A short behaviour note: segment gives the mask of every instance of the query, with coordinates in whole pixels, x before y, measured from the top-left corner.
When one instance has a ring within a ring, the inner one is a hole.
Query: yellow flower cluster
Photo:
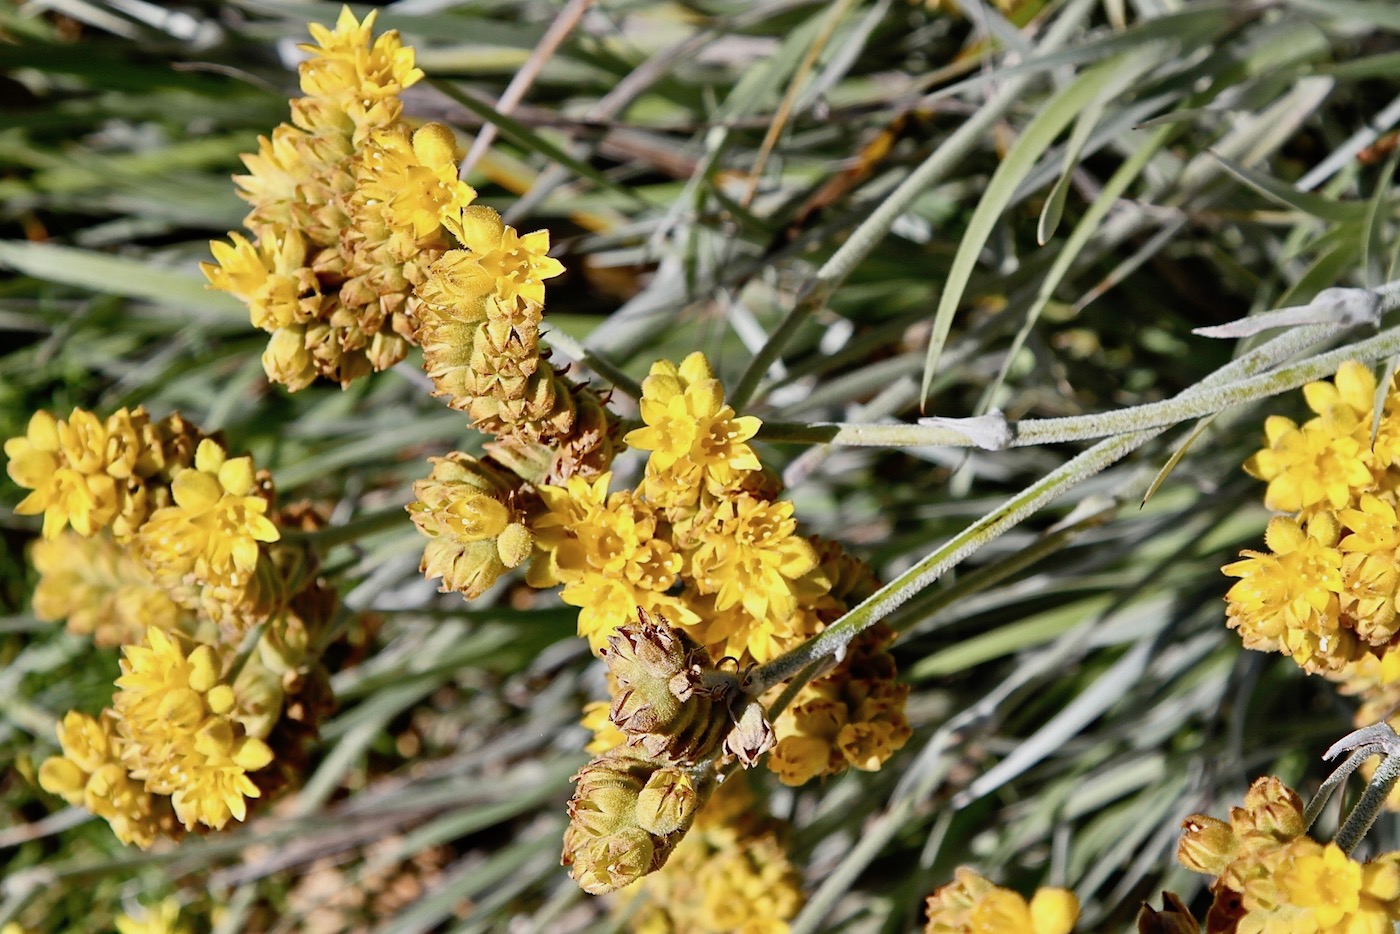
[[[211,285],[248,303],[252,323],[272,335],[262,360],[269,378],[296,391],[321,376],[345,384],[373,370],[382,370],[402,360],[414,338],[416,300],[412,292],[450,243],[439,214],[471,204],[476,192],[457,179],[455,142],[449,129],[431,124],[412,132],[404,119],[399,95],[424,76],[394,30],[371,40],[375,11],[361,22],[345,7],[333,30],[312,24],[313,43],[301,47],[311,55],[299,68],[304,97],[291,102],[292,120],[259,140],[259,152],[243,156],[249,174],[235,178],[251,210],[244,222],[255,239],[231,232],[230,241],[210,244],[216,262],[202,265]]]
[[[42,764],[42,787],[107,819],[120,840],[147,848],[158,838],[200,825],[217,829],[247,814],[247,801],[288,776],[267,769],[274,756],[267,739],[276,739],[291,757],[327,708],[323,677],[310,653],[314,635],[328,623],[336,607],[334,592],[315,579],[316,561],[305,543],[283,543],[269,478],[256,472],[249,457],[230,457],[223,446],[174,416],[154,423],[139,408],[104,419],[80,409],[61,421],[42,411],[32,418],[26,435],[6,442],[9,475],[31,492],[18,511],[43,514],[45,535],[35,545],[32,558],[41,576],[33,598],[36,615],[91,635],[99,645],[124,647],[113,705],[96,717],[70,711],[58,729],[61,753]],[[256,650],[233,679],[231,655],[249,626],[267,623]],[[262,788],[248,777],[259,771]]]
[[[861,633],[848,648],[845,657],[833,670],[803,687],[791,705],[779,715],[773,727],[778,738],[768,765],[786,785],[801,785],[814,778],[838,774],[851,767],[867,771],[875,771],[913,735],[904,713],[909,687],[897,681],[894,659],[886,650],[896,635],[883,622]]]
[[[474,598],[532,552],[526,582],[540,588],[562,585],[561,599],[579,608],[578,631],[599,654],[618,628],[633,621],[639,611],[663,617],[705,647],[713,658],[734,658],[740,667],[767,662],[816,634],[876,588],[872,574],[835,544],[799,535],[791,503],[780,499],[749,442],[760,428],[756,417],[736,416],[704,354],[695,353],[677,366],[664,360],[655,364],[643,385],[643,426],[627,434],[626,443],[650,452],[643,479],[635,490],[608,491],[613,475],[573,476],[561,484],[528,484],[492,462],[457,453],[436,461],[432,476],[416,485],[410,513],[429,541],[423,557],[423,572],[442,579],[442,587]],[[879,626],[858,638],[841,664],[805,688],[775,725],[779,746],[768,765],[791,785],[855,767],[874,771],[907,741],[911,733],[904,712],[908,687],[897,683],[893,659],[885,650],[894,634]]]
[[[971,869],[958,867],[953,881],[934,892],[927,900],[927,917],[926,934],[1070,934],[1079,917],[1078,899],[1069,891],[1057,888],[1039,888],[1029,902],[1017,892],[995,885]]]
[[[1232,808],[1228,822],[1204,815],[1192,815],[1184,821],[1177,859],[1188,869],[1214,877],[1211,889],[1215,899],[1208,916],[1210,929],[1307,934],[1387,934],[1400,919],[1400,852],[1381,854],[1364,863],[1353,859],[1334,843],[1323,845],[1305,835],[1302,802],[1294,792],[1272,776],[1256,780],[1247,793],[1242,807]]]
[[[136,916],[121,914],[115,920],[116,934],[191,934],[191,927],[181,920],[179,901],[174,898],[167,898],[157,905],[146,908]]]
[[[40,578],[31,601],[36,618],[50,622],[66,622],[69,631],[78,635],[90,635],[96,645],[108,648],[139,641],[148,626],[169,632],[189,629],[194,616],[157,584],[144,564],[109,536],[98,535],[87,538],[68,530],[55,538],[36,541],[30,551],[31,561]]]
[[[1305,669],[1366,689],[1382,670],[1400,669],[1400,662],[1385,663],[1400,627],[1396,604],[1400,589],[1400,529],[1396,509],[1400,488],[1400,390],[1389,386],[1374,446],[1371,441],[1377,384],[1370,368],[1354,361],[1343,364],[1333,382],[1315,382],[1303,388],[1314,417],[1301,425],[1275,415],[1265,425],[1268,446],[1248,460],[1245,470],[1268,483],[1265,505],[1289,513],[1271,520],[1266,536],[1267,552],[1247,551],[1222,570],[1238,580],[1227,594],[1229,626],[1238,630],[1247,648],[1286,653]]]
[[[108,529],[117,541],[128,542],[152,511],[169,503],[169,485],[174,474],[191,464],[194,450],[202,436],[177,415],[153,423],[143,408],[121,409],[104,420],[89,411],[74,409],[67,419],[58,419],[44,410],[31,416],[26,434],[4,442],[8,475],[20,486],[31,491],[15,508],[19,515],[43,515],[43,537],[54,540],[67,526],[86,537]]]
[[[625,892],[628,897],[646,896],[647,903],[631,926],[635,934],[783,934],[803,903],[800,875],[788,858],[783,839],[784,824],[757,813],[755,799],[743,774],[738,774],[719,785],[696,817],[690,832],[676,848],[666,865]]]

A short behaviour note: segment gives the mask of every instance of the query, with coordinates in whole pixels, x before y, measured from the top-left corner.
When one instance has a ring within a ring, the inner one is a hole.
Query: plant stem
[[[327,527],[313,532],[303,533],[283,533],[289,538],[304,536],[307,541],[323,554],[334,546],[351,542],[375,533],[389,529],[407,521],[404,505],[397,505],[374,511],[355,517],[344,523]]]
[[[1378,817],[1392,789],[1400,778],[1400,753],[1393,753],[1384,759],[1369,783],[1361,799],[1353,809],[1336,835],[1333,841],[1349,856]]]
[[[1098,473],[1167,429],[1160,426],[1104,440],[1084,451],[963,530],[812,639],[756,670],[751,678],[759,691],[792,678],[807,666],[844,648],[858,633],[871,626],[988,543],[992,541],[1082,481]],[[1312,325],[1289,331],[1231,362],[1181,394],[1181,398],[1207,393],[1216,388],[1258,374],[1305,349],[1334,330],[1328,325]]]

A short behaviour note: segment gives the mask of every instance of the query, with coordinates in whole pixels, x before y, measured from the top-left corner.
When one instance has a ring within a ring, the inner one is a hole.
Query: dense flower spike
[[[1037,890],[1029,902],[1017,892],[996,886],[967,867],[957,867],[954,881],[939,889],[928,898],[926,934],[1070,934],[1078,918],[1079,904],[1075,896],[1064,889],[1042,888]]]
[[[1342,934],[1389,931],[1400,916],[1400,853],[1384,853],[1364,863],[1351,859],[1336,843],[1321,844],[1304,835],[1301,799],[1274,777],[1257,779],[1246,796],[1243,807],[1232,809],[1228,823],[1203,815],[1193,815],[1185,820],[1177,858],[1186,868],[1215,877],[1211,889],[1216,897],[1205,922],[1209,931],[1291,931]]]
[[[1265,505],[1292,513],[1272,519],[1266,535],[1267,552],[1246,551],[1222,571],[1239,579],[1227,593],[1228,620],[1248,648],[1286,653],[1308,672],[1322,674],[1342,684],[1343,692],[1363,697],[1358,726],[1376,722],[1386,709],[1400,675],[1400,654],[1394,644],[1400,631],[1400,520],[1395,509],[1400,488],[1400,391],[1393,382],[1387,389],[1376,419],[1377,382],[1369,366],[1351,360],[1340,367],[1333,382],[1308,383],[1303,393],[1314,417],[1300,426],[1282,417],[1270,417],[1265,426],[1269,444],[1244,465],[1249,473],[1268,482]]]
[[[232,686],[224,682],[220,655],[210,646],[200,645],[187,652],[159,630],[151,629],[144,644],[125,647],[114,705],[120,734],[126,743],[122,757],[132,776],[144,782],[148,791],[170,796],[176,814],[188,830],[200,824],[220,830],[231,818],[242,821],[247,813],[246,798],[258,798],[261,793],[247,775],[270,764],[273,753],[262,740],[249,736],[234,716],[237,698]]]
[[[424,281],[426,269],[450,244],[439,218],[444,211],[459,212],[475,198],[474,190],[456,177],[456,145],[450,130],[432,123],[412,132],[402,116],[401,93],[424,76],[414,63],[414,54],[392,30],[370,41],[376,11],[359,22],[346,7],[333,30],[312,24],[313,45],[302,46],[311,56],[301,67],[301,87],[308,96],[292,102],[292,121],[259,140],[259,152],[243,157],[249,174],[235,178],[251,209],[244,221],[254,240],[232,232],[231,243],[211,243],[215,262],[202,265],[211,286],[234,295],[249,306],[252,323],[272,335],[262,359],[269,378],[296,391],[321,376],[345,384],[372,370],[383,370],[404,358],[416,328],[414,287]]]

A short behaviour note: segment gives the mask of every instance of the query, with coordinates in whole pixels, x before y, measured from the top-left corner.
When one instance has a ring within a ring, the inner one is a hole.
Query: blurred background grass
[[[961,417],[996,406],[1015,418],[1089,413],[1173,396],[1231,358],[1232,344],[1191,336],[1190,329],[1309,299],[1324,287],[1393,279],[1397,256],[1393,125],[1400,121],[1400,10],[1382,0],[1084,0],[932,4],[893,0],[554,3],[549,0],[404,0],[384,6],[378,26],[401,29],[431,79],[408,94],[408,112],[477,133],[486,117],[501,131],[469,180],[520,228],[548,227],[568,274],[551,288],[550,326],[641,377],[652,360],[704,349],[732,387],[817,267],[914,167],[942,148],[950,162],[767,371],[751,412],[777,421],[912,419],[926,378],[929,414]],[[916,738],[885,768],[791,791],[767,782],[766,806],[792,822],[791,846],[814,900],[798,930],[905,931],[921,924],[922,898],[964,862],[1007,884],[1068,884],[1085,903],[1084,930],[1120,931],[1161,887],[1198,891],[1170,856],[1181,816],[1226,807],[1258,773],[1315,783],[1320,752],[1350,727],[1351,703],[1282,659],[1244,653],[1223,623],[1221,563],[1262,536],[1261,490],[1238,466],[1260,441],[1264,405],[1233,409],[1211,423],[1145,507],[1142,493],[1191,426],[1084,484],[895,613]],[[576,931],[619,927],[608,903],[581,895],[557,864],[570,772],[584,761],[580,706],[606,690],[565,606],[513,583],[468,606],[418,577],[419,539],[407,519],[330,555],[346,601],[373,621],[359,635],[362,659],[334,679],[340,700],[303,791],[233,831],[146,853],[123,850],[103,824],[37,790],[35,765],[53,751],[55,718],[106,703],[117,658],[30,616],[25,548],[37,525],[0,514],[0,917],[42,932],[103,930],[132,903],[177,892],[204,926],[229,931]],[[195,264],[244,214],[228,175],[285,114],[307,21],[333,22],[339,4],[283,0],[158,4],[138,0],[0,1],[0,426],[15,436],[35,408],[175,408],[272,469],[284,497],[332,501],[337,520],[403,504],[428,455],[480,447],[462,419],[429,398],[416,360],[352,386],[287,394],[266,384],[258,357],[265,338],[231,298],[205,290]],[[1073,454],[1074,445],[1004,451],[820,449],[767,445],[809,530],[844,541],[888,579]],[[509,119],[494,113],[512,75],[539,70]],[[557,18],[582,13],[555,49],[531,55]],[[987,127],[954,153],[949,137],[977,118]],[[943,353],[926,371],[931,337]],[[1266,410],[1296,412],[1295,396]],[[20,498],[6,477],[0,502]]]

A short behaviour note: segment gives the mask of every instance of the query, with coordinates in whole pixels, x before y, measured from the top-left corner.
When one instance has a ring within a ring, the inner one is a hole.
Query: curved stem
[[[1378,817],[1392,789],[1400,778],[1400,753],[1394,753],[1385,758],[1368,785],[1361,799],[1354,808],[1333,840],[1349,856]]]

